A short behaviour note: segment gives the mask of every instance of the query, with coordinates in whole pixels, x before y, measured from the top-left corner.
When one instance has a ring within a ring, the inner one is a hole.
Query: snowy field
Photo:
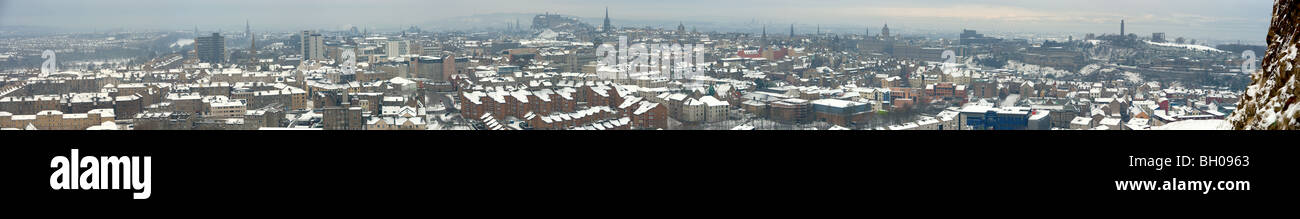
[[[1197,51],[1220,52],[1226,52],[1221,50],[1211,47],[1203,45],[1185,44],[1169,43],[1160,43],[1149,41],[1144,41],[1147,43],[1153,45],[1169,47],[1179,47]]]

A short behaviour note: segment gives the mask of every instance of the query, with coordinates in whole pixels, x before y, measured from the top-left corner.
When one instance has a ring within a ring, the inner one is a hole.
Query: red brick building
[[[667,107],[661,104],[647,101],[640,101],[631,108],[633,110],[624,111],[624,115],[631,118],[631,127],[634,129],[668,129],[667,120],[669,116]]]

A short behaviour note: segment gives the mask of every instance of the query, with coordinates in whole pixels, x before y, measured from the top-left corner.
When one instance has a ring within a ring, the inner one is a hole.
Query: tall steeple
[[[258,70],[257,67],[258,60],[257,55],[256,39],[255,35],[251,30],[251,24],[250,26],[246,20],[246,28],[247,34],[250,39],[250,44],[249,53],[250,55],[249,60],[249,64],[248,69],[254,71]]]
[[[195,35],[195,40],[193,44],[195,57],[194,55],[193,58],[193,59],[198,60],[198,55],[197,57],[198,51],[198,38],[201,37],[197,25],[195,25],[194,33]]]
[[[604,22],[602,27],[602,31],[606,33],[611,33],[613,32],[611,23],[609,15],[609,9],[610,8],[606,7]]]
[[[789,37],[791,38],[795,38],[796,35],[795,34],[794,24],[791,24],[790,27],[790,35]]]

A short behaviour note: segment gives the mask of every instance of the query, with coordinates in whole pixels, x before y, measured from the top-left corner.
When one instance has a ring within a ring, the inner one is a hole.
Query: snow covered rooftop
[[[1071,122],[1071,124],[1076,125],[1087,126],[1091,125],[1092,118],[1084,117],[1075,117]]]
[[[864,105],[866,104],[864,103],[835,99],[821,99],[810,102],[813,104],[816,105],[821,105],[833,107],[838,108],[847,108]]]
[[[730,104],[729,103],[722,101],[721,101],[717,99],[712,96],[704,96],[699,99],[699,101],[708,106],[727,106]]]

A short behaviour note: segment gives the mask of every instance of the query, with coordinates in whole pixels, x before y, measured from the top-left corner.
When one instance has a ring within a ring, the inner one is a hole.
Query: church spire
[[[795,38],[796,35],[795,34],[794,24],[792,23],[790,26],[790,38]]]
[[[248,70],[257,71],[257,62],[258,64],[257,54],[256,39],[255,34],[251,31],[251,27],[250,23],[246,20],[246,28],[247,34],[250,39],[249,55],[250,53],[249,62]]]
[[[601,30],[607,33],[612,33],[612,29],[611,21],[609,15],[609,9],[610,8],[606,7],[605,14],[604,22]]]

